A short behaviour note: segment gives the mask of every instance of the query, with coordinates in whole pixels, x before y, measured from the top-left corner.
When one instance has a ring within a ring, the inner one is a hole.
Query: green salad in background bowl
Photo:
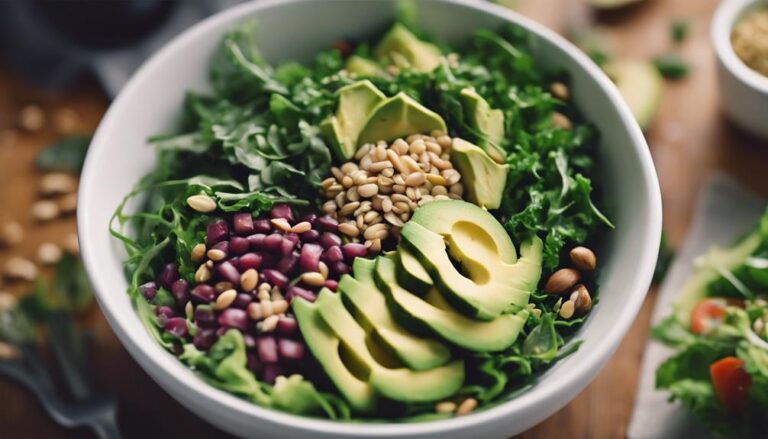
[[[388,19],[368,23],[365,32],[353,21],[345,32],[324,27],[332,12],[307,1],[245,5],[191,30],[186,45],[208,55],[176,58],[173,44],[149,63],[116,101],[100,130],[96,137],[85,168],[80,230],[110,230],[109,269],[104,274],[84,241],[83,254],[107,316],[130,351],[165,388],[212,423],[237,434],[340,433],[354,435],[462,434],[482,430],[498,435],[518,431],[550,414],[584,387],[614,350],[638,308],[653,269],[659,225],[658,188],[639,129],[608,79],[582,55],[531,23],[515,20],[478,21],[458,38],[433,25],[449,14],[466,11],[486,19],[502,12],[493,6],[444,1],[428,16],[421,1],[395,15],[392,2],[365,2],[365,7],[385,8]],[[275,34],[278,22],[308,16],[319,16],[292,52]],[[95,182],[109,173],[114,185],[105,197],[115,201],[104,222],[102,190]],[[138,126],[153,148],[136,156],[136,132],[120,133],[126,125]],[[141,95],[144,112],[119,113]],[[164,75],[170,67],[186,76],[180,85]],[[343,2],[345,15],[364,4]],[[107,136],[128,149],[107,146]],[[115,297],[121,284],[129,294]]]

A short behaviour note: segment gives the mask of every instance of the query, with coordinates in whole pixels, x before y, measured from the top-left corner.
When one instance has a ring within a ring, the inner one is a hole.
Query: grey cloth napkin
[[[673,263],[660,289],[652,317],[652,324],[656,324],[672,313],[672,304],[692,270],[694,259],[713,245],[729,246],[742,235],[754,228],[768,201],[745,189],[724,175],[716,174],[707,183],[700,193],[689,234]],[[655,372],[659,364],[674,353],[657,341],[648,340],[641,367],[640,379],[632,416],[627,433],[628,437],[634,439],[652,438],[657,439],[689,437],[706,438],[710,436],[697,420],[680,404],[667,402],[667,392],[655,390]]]

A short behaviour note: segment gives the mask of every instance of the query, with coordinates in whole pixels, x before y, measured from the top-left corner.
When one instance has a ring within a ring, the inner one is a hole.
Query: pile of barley
[[[399,138],[390,143],[380,141],[375,144],[364,144],[355,155],[356,162],[347,162],[339,168],[332,168],[333,176],[323,181],[321,193],[328,201],[323,204],[322,210],[340,222],[338,231],[351,238],[364,241],[371,254],[381,251],[382,244],[391,234],[396,235],[417,207],[436,199],[461,199],[464,189],[461,182],[461,176],[450,161],[451,138],[441,132],[433,131],[431,135],[413,134],[404,139]]]

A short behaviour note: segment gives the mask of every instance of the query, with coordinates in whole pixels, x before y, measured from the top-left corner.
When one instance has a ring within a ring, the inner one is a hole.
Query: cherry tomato
[[[739,414],[742,410],[746,401],[748,393],[752,383],[750,375],[744,370],[743,366],[744,362],[740,359],[732,356],[728,356],[715,362],[710,365],[710,376],[717,396],[720,401],[732,415]]]
[[[695,334],[703,334],[713,329],[721,324],[725,315],[725,308],[727,304],[725,300],[721,298],[706,298],[695,305],[691,312],[690,321],[690,329]]]

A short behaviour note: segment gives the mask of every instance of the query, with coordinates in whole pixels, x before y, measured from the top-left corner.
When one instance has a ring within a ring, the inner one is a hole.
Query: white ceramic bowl
[[[713,18],[711,26],[711,37],[718,61],[718,78],[721,103],[726,115],[735,123],[745,129],[768,140],[768,78],[750,68],[736,55],[731,44],[731,34],[735,23],[747,13],[757,7],[768,7],[768,1],[762,0],[723,0]]]
[[[434,36],[449,43],[461,41],[477,28],[515,23],[531,31],[536,60],[543,66],[565,68],[572,73],[572,90],[575,101],[602,134],[599,150],[600,170],[608,210],[617,227],[606,243],[601,262],[601,300],[577,336],[585,340],[579,350],[547,371],[531,390],[501,405],[459,418],[441,421],[404,424],[345,424],[301,417],[264,409],[207,385],[152,339],[135,312],[126,293],[127,284],[122,268],[123,253],[118,243],[108,235],[108,221],[116,206],[135,182],[153,167],[155,154],[145,141],[148,136],[169,130],[178,116],[186,89],[205,89],[209,61],[224,33],[245,20],[256,19],[258,44],[267,60],[274,62],[294,59],[305,61],[340,37],[369,36],[386,28],[396,15],[396,2],[387,0],[358,1],[354,0],[264,0],[235,7],[195,25],[151,58],[122,90],[101,123],[90,148],[82,177],[78,215],[82,254],[101,309],[124,346],[149,375],[182,404],[221,429],[241,436],[384,437],[505,437],[528,429],[566,404],[594,378],[618,346],[643,302],[655,265],[661,230],[661,200],[656,175],[643,135],[615,87],[596,65],[560,36],[542,26],[501,7],[485,2],[465,0],[420,0],[417,5],[421,25]]]

